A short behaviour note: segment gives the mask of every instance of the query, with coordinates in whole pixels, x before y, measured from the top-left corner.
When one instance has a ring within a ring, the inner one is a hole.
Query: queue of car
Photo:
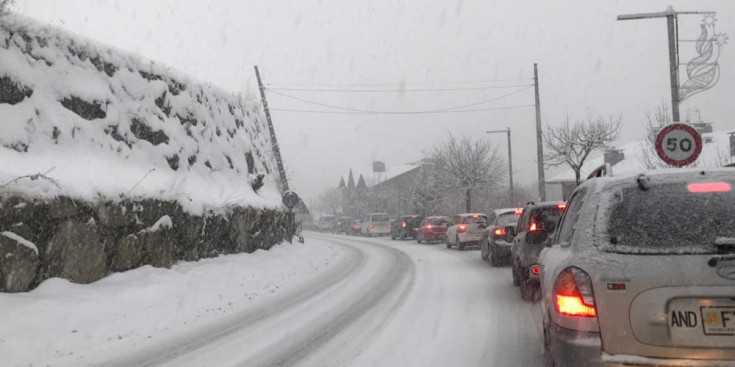
[[[735,358],[735,209],[735,177],[731,169],[662,170],[633,176],[614,177],[599,170],[571,194],[569,201],[530,202],[522,208],[496,209],[488,215],[480,213],[458,214],[450,217],[406,215],[389,222],[386,213],[369,214],[363,221],[353,221],[354,230],[347,228],[346,233],[369,235],[389,234],[393,240],[414,238],[418,243],[444,242],[448,248],[480,247],[480,258],[494,266],[510,266],[510,277],[525,301],[541,303],[544,349],[551,366],[621,366],[625,365],[730,366]]]

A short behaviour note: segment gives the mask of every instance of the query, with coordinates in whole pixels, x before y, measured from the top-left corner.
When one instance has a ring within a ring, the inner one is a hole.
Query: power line
[[[508,110],[532,107],[535,107],[534,103],[529,105],[518,105],[493,108],[479,109],[460,110],[438,111],[416,111],[394,112],[387,111],[381,112],[368,112],[346,111],[325,111],[313,110],[291,109],[278,109],[272,108],[271,111],[304,113],[323,114],[334,114],[357,115],[398,115],[421,114],[430,114],[453,113],[479,112],[486,111],[491,111]]]
[[[459,110],[484,104],[508,97],[524,91],[530,88],[530,86],[494,98],[474,103],[452,107],[434,110],[418,111],[385,111],[369,110],[346,107],[328,104],[302,98],[283,93],[273,90],[268,90],[272,93],[303,102],[316,105],[345,111],[362,113],[385,114],[401,114],[424,113],[434,113]]]
[[[414,89],[343,89],[345,88],[337,89],[307,88],[287,88],[271,87],[267,90],[286,91],[297,91],[320,92],[337,92],[360,93],[394,93],[417,92],[429,92],[452,91],[484,90],[514,88],[526,86],[533,86],[533,84],[515,84],[511,85],[495,86],[473,87],[449,88]]]
[[[268,83],[264,85],[267,87],[275,86],[280,87],[333,87],[346,86],[344,87],[352,86],[356,87],[363,86],[399,86],[397,87],[416,85],[446,85],[469,84],[483,84],[499,82],[514,82],[531,81],[533,78],[516,78],[514,79],[496,79],[482,80],[448,81],[430,82],[392,83]]]

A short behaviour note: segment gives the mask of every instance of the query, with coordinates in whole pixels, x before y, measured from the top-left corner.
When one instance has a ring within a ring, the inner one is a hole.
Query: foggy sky
[[[646,112],[670,100],[665,19],[616,22],[617,14],[662,11],[670,4],[678,10],[717,10],[717,30],[735,37],[735,3],[728,0],[710,1],[470,0],[459,1],[331,0],[314,1],[242,0],[17,0],[14,9],[31,17],[166,64],[225,89],[255,98],[258,94],[252,65],[259,65],[265,83],[298,85],[302,88],[325,88],[324,84],[351,84],[342,88],[438,88],[473,86],[478,84],[426,84],[443,82],[520,79],[482,85],[500,86],[531,83],[534,61],[539,64],[543,124],[558,124],[568,116],[572,121],[596,115],[623,115],[624,126],[618,144],[641,138]],[[506,148],[505,135],[486,136],[485,131],[511,127],[515,183],[536,186],[535,111],[529,108],[461,113],[396,115],[314,114],[274,111],[272,116],[291,185],[308,202],[328,187],[335,186],[348,169],[382,159],[389,165],[418,161],[449,133],[491,139],[504,154]],[[520,88],[431,92],[367,93],[280,91],[304,99],[361,110],[398,111],[436,110],[471,104],[513,92]],[[720,58],[721,74],[717,87],[686,100],[681,109],[684,120],[688,115],[715,123],[715,130],[734,129],[735,45],[726,45]],[[532,87],[506,98],[474,107],[480,109],[534,104]],[[290,99],[269,91],[269,104],[272,109],[334,110]],[[699,33],[700,16],[680,16],[680,39],[696,39]],[[681,63],[694,57],[694,43],[681,43]],[[371,83],[395,83],[399,86],[364,86]]]

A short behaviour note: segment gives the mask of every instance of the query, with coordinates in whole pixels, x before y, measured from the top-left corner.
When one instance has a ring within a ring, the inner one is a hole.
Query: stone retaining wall
[[[286,213],[278,210],[233,206],[206,211],[199,216],[186,213],[177,202],[152,199],[88,202],[63,197],[47,200],[0,194],[0,292],[23,292],[34,288],[44,280],[53,277],[61,277],[77,283],[91,283],[111,273],[124,271],[145,265],[169,268],[178,260],[193,261],[204,258],[269,248],[285,240],[290,240],[292,234],[288,232]]]

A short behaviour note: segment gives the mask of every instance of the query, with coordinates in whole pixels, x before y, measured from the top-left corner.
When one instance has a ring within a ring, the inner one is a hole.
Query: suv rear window
[[[387,214],[376,214],[371,216],[371,221],[374,222],[388,222],[390,221],[389,218]]]
[[[730,190],[726,192],[690,192],[686,183],[668,183],[651,186],[646,191],[633,187],[609,194],[610,202],[607,209],[609,216],[606,233],[597,244],[607,251],[625,253],[707,254],[717,253],[715,242],[735,238],[735,194]],[[735,186],[731,181],[729,186]]]
[[[469,216],[462,218],[461,222],[463,223],[470,224],[486,224],[487,220],[487,217],[483,216],[478,216],[476,217],[472,216]]]
[[[520,215],[515,213],[516,212],[506,212],[508,213],[503,213],[499,215],[496,219],[496,224],[499,226],[504,226],[515,225],[519,222]]]
[[[558,226],[559,220],[562,215],[562,211],[555,205],[551,206],[536,207],[531,209],[528,226],[535,224],[537,229],[544,229],[549,235],[555,232]],[[523,230],[529,230],[527,228]]]

